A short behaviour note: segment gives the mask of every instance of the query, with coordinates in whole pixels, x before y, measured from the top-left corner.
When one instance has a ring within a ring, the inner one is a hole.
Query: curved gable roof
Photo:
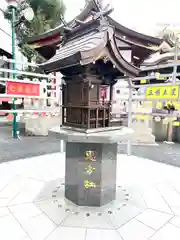
[[[159,38],[157,38],[140,33],[139,33],[124,26],[117,22],[112,18],[108,16],[107,18],[109,23],[113,26],[114,26],[117,31],[120,32],[125,35],[129,36],[129,38],[133,38],[138,39],[141,41],[150,45],[160,45],[162,42],[163,41]],[[98,8],[94,0],[90,0],[83,10],[82,11],[78,16],[68,23],[68,26],[73,27],[78,25],[78,23],[74,21],[76,20],[85,21],[91,14],[92,11],[98,12]],[[34,44],[40,41],[43,41],[47,39],[48,38],[54,37],[54,36],[59,34],[59,42],[60,40],[60,35],[64,28],[65,27],[61,25],[51,30],[37,36],[34,36],[28,39],[28,44]]]

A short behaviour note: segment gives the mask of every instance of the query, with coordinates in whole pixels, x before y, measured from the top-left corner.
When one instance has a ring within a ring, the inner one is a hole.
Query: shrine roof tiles
[[[105,27],[98,29],[92,29],[84,35],[76,36],[72,39],[65,42],[51,59],[40,65],[41,68],[47,73],[58,71],[74,66],[81,65],[87,65],[95,62],[99,59],[103,57],[107,57],[113,65],[115,67],[121,72],[128,74],[130,76],[138,76],[140,69],[135,66],[131,63],[124,59],[116,44],[114,28],[107,25],[102,25]]]
[[[166,63],[168,61],[172,61],[173,63],[174,59],[174,53],[172,52],[166,52],[168,53],[159,54],[155,56],[151,56],[143,62],[143,65],[147,66],[151,66],[156,65],[162,63]],[[177,57],[178,59],[179,61],[180,59],[180,55],[179,53]]]
[[[97,56],[99,52],[103,49],[105,45],[104,38],[104,34],[103,32],[99,32],[96,30],[97,31],[92,31],[88,34],[72,40],[67,42],[64,46],[61,47],[51,59],[40,65],[41,68],[47,72],[51,70],[51,72],[57,70],[57,67],[59,71],[59,69],[78,64],[81,62],[83,64],[83,61],[85,61],[84,63],[93,62],[95,59],[97,53]]]
[[[150,44],[159,45],[161,44],[163,40],[162,39],[150,36],[137,32],[124,26],[117,22],[112,18],[108,16],[108,21],[111,25],[115,27],[117,31],[119,31],[125,35],[133,37],[137,39],[140,39],[149,43]]]

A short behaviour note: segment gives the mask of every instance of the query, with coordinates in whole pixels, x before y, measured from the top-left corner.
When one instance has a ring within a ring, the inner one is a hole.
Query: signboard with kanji
[[[85,162],[88,162],[87,167],[85,167],[85,170],[84,168],[86,174],[91,175],[95,173],[96,173],[96,168],[94,165],[93,167],[93,162],[96,162],[96,153],[93,151],[86,151],[85,154],[85,159],[84,157]],[[91,188],[96,188],[97,184],[96,186],[96,183],[88,179],[84,180],[84,188],[88,189]],[[92,163],[90,163],[91,161]]]
[[[105,87],[101,87],[100,91],[100,95],[101,99],[106,99],[107,97],[107,88]]]
[[[178,99],[179,97],[179,86],[177,85],[173,85],[171,86],[154,86],[150,87],[152,86],[146,88],[146,99],[158,99],[162,100],[169,99]]]
[[[36,83],[30,83],[18,82],[6,81],[6,94],[12,95],[16,95],[31,96],[40,96],[40,84]]]

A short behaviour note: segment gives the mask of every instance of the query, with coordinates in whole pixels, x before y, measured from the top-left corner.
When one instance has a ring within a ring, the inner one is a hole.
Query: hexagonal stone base
[[[100,206],[108,203],[114,200],[116,196],[116,173],[117,151],[117,143],[110,144],[98,143],[89,143],[67,142],[66,145],[66,162],[65,185],[65,197],[77,205],[82,206]]]

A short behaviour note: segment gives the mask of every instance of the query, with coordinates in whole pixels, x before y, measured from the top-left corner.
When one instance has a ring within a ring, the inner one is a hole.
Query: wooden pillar
[[[111,83],[110,87],[109,98],[109,127],[111,124],[111,117],[112,107],[113,93],[113,86]]]

